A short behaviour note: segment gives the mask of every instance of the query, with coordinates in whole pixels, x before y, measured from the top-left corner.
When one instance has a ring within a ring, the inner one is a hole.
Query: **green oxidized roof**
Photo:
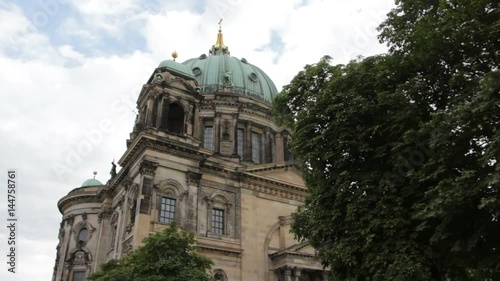
[[[244,59],[239,60],[235,57],[231,57],[227,51],[226,55],[221,53],[207,56],[202,54],[200,57],[187,60],[183,64],[191,70],[195,77],[202,92],[207,92],[216,91],[224,87],[229,88],[234,92],[238,94],[255,98],[270,104],[277,92],[276,87],[268,75],[256,66],[249,63]]]
[[[82,183],[81,187],[95,186],[104,185],[101,182],[95,179],[88,179],[86,180]]]
[[[217,91],[223,88],[228,89],[232,92],[264,101],[269,104],[277,93],[277,89],[269,76],[256,66],[249,63],[243,57],[241,60],[230,56],[229,49],[223,42],[223,35],[221,31],[221,20],[219,23],[219,31],[216,43],[212,46],[209,56],[203,55],[197,58],[190,59],[182,63],[190,70],[195,77],[201,92],[212,92]]]
[[[176,62],[172,60],[164,60],[159,64],[158,68],[163,68],[173,73],[174,74],[190,79],[194,80],[196,79],[191,70],[191,69],[184,65]]]

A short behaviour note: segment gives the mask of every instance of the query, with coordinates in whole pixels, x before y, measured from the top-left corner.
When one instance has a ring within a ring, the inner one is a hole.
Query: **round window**
[[[192,69],[193,74],[196,76],[202,75],[201,74],[202,72],[200,68],[196,67]]]
[[[250,80],[256,82],[258,77],[257,76],[256,74],[252,72],[253,73],[250,73],[248,77],[249,77]]]

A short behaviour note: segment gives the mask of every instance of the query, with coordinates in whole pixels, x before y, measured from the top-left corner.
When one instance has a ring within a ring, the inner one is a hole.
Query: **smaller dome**
[[[188,79],[196,80],[196,79],[192,72],[190,68],[183,64],[178,63],[172,60],[165,60],[161,62],[157,68],[163,69],[161,68],[163,68],[175,74]]]
[[[81,187],[97,186],[104,185],[101,182],[95,179],[89,179],[85,180],[82,184]]]

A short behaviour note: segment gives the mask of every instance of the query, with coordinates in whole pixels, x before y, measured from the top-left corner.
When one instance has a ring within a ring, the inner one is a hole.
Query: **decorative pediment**
[[[287,248],[286,251],[293,252],[304,252],[302,251],[308,248],[312,249],[314,254],[314,249],[310,246],[308,241],[303,241],[303,242],[296,244],[293,245]]]
[[[75,248],[69,253],[69,257],[65,262],[66,266],[73,267],[83,266],[84,267],[90,267],[92,263],[92,256],[89,250],[90,249],[84,248],[86,247],[77,246],[77,248]]]
[[[305,184],[300,173],[297,168],[291,165],[277,165],[273,164],[266,167],[267,166],[260,167],[257,169],[247,170],[247,172],[263,177],[276,181],[296,185],[305,186]]]
[[[290,231],[292,220],[290,216],[279,216],[275,225],[269,230],[265,243],[266,254],[269,258],[269,262],[267,265],[269,269],[275,271],[277,270],[281,272],[281,269],[285,268],[295,268],[316,271],[324,269],[321,262],[318,258],[317,260],[316,252],[313,247],[311,247],[308,241],[299,241],[295,240],[293,235]]]

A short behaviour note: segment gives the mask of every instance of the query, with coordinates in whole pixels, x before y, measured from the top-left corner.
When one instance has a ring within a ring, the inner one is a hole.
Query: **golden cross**
[[[218,23],[219,27],[219,31],[221,31],[221,23],[223,19],[221,18]]]

